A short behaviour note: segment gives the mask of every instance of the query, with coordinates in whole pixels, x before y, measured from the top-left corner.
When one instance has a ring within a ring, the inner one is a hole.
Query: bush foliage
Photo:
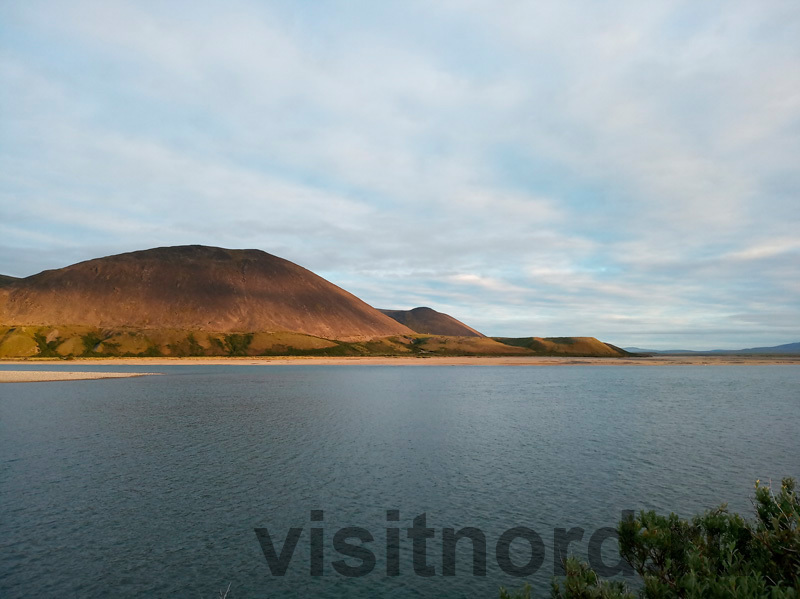
[[[39,349],[39,357],[60,357],[60,355],[57,351],[57,348],[61,341],[58,337],[51,341],[47,341],[46,336],[40,333],[34,333],[34,339]]]
[[[621,582],[602,580],[587,566],[570,557],[566,563],[566,575],[562,580],[553,582],[551,597],[555,599],[631,599],[638,597],[649,599],[752,598],[787,599],[800,597],[800,503],[793,478],[785,478],[778,491],[756,480],[754,503],[756,519],[749,521],[734,513],[729,513],[725,505],[689,520],[682,519],[675,515],[661,516],[651,511],[623,519],[618,526],[620,553],[642,579],[641,588],[635,593]],[[530,599],[532,590],[528,586],[514,593],[501,589],[500,599]]]
[[[245,356],[254,336],[251,332],[246,334],[231,334],[225,335],[225,349],[229,356]]]

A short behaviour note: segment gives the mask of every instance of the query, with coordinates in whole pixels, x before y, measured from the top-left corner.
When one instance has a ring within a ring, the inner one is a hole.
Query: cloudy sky
[[[797,1],[541,2],[515,0],[210,2],[6,0],[0,4],[0,273],[21,277],[98,256],[164,245],[199,244],[263,249],[309,268],[378,307],[408,308],[424,304],[452,314],[489,335],[591,335],[619,345],[661,348],[732,348],[800,341],[800,11]]]

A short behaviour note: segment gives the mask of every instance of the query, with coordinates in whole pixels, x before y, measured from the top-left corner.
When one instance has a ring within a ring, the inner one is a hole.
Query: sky
[[[160,246],[191,244],[260,249],[296,262],[380,308],[434,307],[495,336],[594,336],[623,347],[708,349],[763,346],[800,341],[800,5],[794,0],[524,2],[519,0],[359,1],[73,1],[5,0],[0,3],[0,273],[20,277],[100,256]]]

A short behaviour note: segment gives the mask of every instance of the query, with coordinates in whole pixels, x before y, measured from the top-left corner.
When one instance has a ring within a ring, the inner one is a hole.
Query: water
[[[264,366],[106,367],[110,370],[160,370],[165,376],[93,381],[0,385],[0,595],[4,597],[164,597],[213,598],[231,583],[230,597],[496,597],[498,586],[520,587],[523,581],[499,569],[494,548],[504,530],[523,525],[540,535],[546,548],[543,563],[530,580],[542,590],[553,574],[553,529],[581,527],[587,532],[569,549],[585,559],[591,532],[616,523],[623,509],[653,509],[687,516],[727,500],[732,509],[749,514],[753,480],[800,475],[800,366],[632,367],[618,366],[498,367]],[[332,550],[333,534],[345,525],[363,527],[375,538],[368,546],[377,560],[372,573],[353,579],[338,574],[332,564],[344,557]],[[442,577],[442,528],[479,527],[487,540],[487,576],[472,577],[470,542],[459,541],[456,577]],[[272,576],[254,530],[267,527],[279,550],[291,527],[304,529],[285,576]],[[428,544],[427,560],[437,574],[428,578],[414,575],[411,544],[404,531],[423,512],[436,537]],[[324,529],[324,577],[309,576],[309,530],[314,526]],[[386,577],[386,527],[402,528],[398,577]],[[530,548],[519,539],[512,544],[513,562],[522,566],[530,556]],[[311,523],[310,510],[323,510],[324,521]],[[387,522],[386,510],[399,510],[399,523]],[[605,545],[607,562],[615,562],[612,540]],[[48,368],[82,369],[72,364]]]

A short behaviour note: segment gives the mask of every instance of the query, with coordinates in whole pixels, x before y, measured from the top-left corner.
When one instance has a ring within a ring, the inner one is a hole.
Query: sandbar
[[[17,383],[85,380],[117,378],[124,378],[153,375],[157,373],[133,373],[111,372],[38,371],[29,370],[21,371],[0,370],[0,383]]]

